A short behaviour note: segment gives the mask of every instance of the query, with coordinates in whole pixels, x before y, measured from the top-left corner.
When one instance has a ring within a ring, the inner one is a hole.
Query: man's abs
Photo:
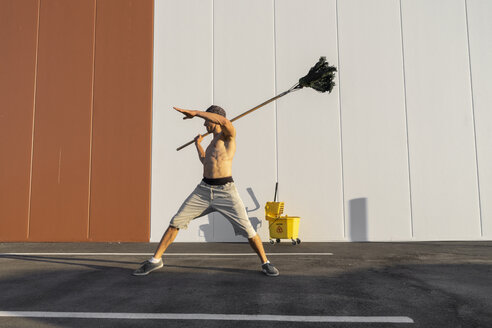
[[[203,176],[206,178],[220,178],[225,177],[232,176],[232,160],[219,160],[212,158],[208,158],[206,157],[204,161],[204,169]]]
[[[228,177],[232,175],[232,161],[234,153],[227,149],[225,143],[221,140],[213,140],[207,148],[205,153],[205,157],[203,162],[204,168],[204,177],[209,178],[217,178]]]

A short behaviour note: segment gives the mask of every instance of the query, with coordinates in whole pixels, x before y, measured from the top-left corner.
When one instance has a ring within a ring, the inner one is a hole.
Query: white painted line
[[[303,316],[281,315],[255,315],[233,314],[213,314],[191,313],[116,313],[94,312],[48,312],[26,311],[0,311],[0,317],[61,318],[80,318],[103,319],[140,319],[163,320],[216,320],[239,321],[270,321],[293,322],[324,322],[367,323],[415,323],[411,318],[403,316]]]
[[[0,253],[0,256],[145,256],[152,255],[155,253]]]
[[[11,255],[22,256],[151,256],[155,253],[0,253],[0,256],[7,256]],[[163,257],[172,256],[257,256],[257,253],[165,253]],[[267,256],[328,256],[333,255],[333,253],[266,253]]]

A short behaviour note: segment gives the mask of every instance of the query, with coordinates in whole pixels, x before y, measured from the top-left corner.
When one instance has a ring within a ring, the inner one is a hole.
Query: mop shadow
[[[100,270],[117,269],[114,264],[129,264],[133,265],[137,264],[136,262],[124,261],[119,261],[104,259],[79,258],[57,257],[48,256],[32,255],[17,255],[14,254],[10,255],[0,255],[0,259],[5,258],[14,260],[18,260],[32,262],[36,262],[56,264],[61,264],[79,267],[83,267],[96,270]],[[100,264],[105,264],[107,263],[114,263],[111,265],[97,265]],[[90,263],[83,263],[88,262]]]
[[[204,238],[206,242],[238,242],[245,241],[247,237],[239,236],[235,236],[233,228],[230,222],[221,214],[217,212],[214,212],[208,215],[208,223],[200,225],[198,233],[200,238]],[[247,205],[245,208],[247,213],[251,213],[256,211],[261,207],[252,188],[248,187],[246,190],[251,198],[254,207],[251,210]],[[255,231],[258,231],[262,224],[262,221],[258,217],[247,215]]]

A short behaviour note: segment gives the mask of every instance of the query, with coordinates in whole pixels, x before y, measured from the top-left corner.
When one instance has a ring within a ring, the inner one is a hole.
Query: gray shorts
[[[241,235],[250,238],[255,236],[256,232],[252,226],[243,203],[233,182],[226,183],[225,185],[210,185],[202,181],[188,197],[181,206],[170,222],[170,226],[180,229],[186,229],[190,221],[194,219],[216,211],[222,214],[233,226],[236,235]]]

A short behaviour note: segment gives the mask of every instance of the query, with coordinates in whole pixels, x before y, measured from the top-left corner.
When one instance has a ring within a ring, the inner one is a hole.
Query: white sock
[[[261,265],[263,265],[271,262],[268,260]]]
[[[153,263],[157,263],[161,260],[159,259],[155,259],[157,258],[153,257],[149,260],[149,262]]]

